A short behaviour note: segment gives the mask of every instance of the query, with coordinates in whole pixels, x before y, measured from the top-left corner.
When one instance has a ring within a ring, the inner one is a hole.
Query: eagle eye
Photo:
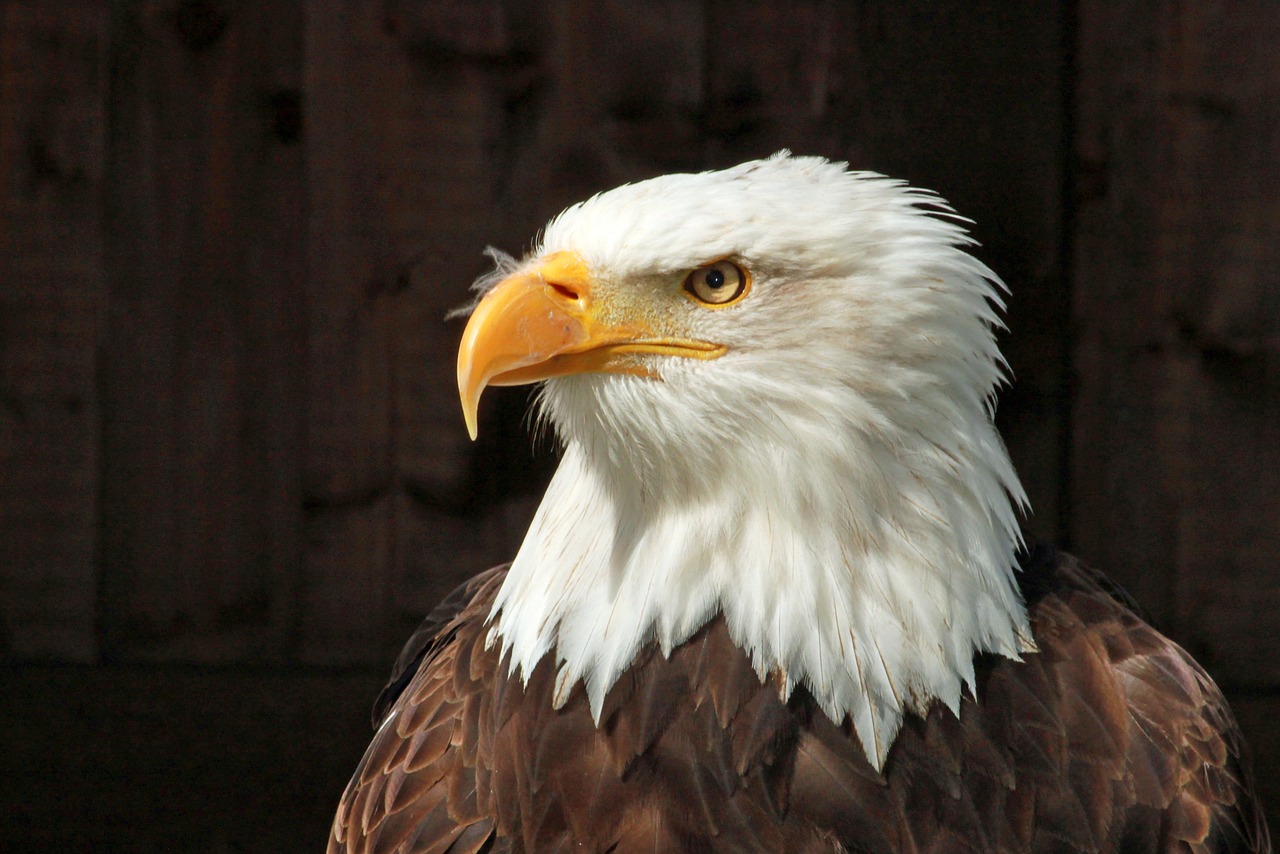
[[[746,271],[731,261],[721,260],[693,270],[685,279],[684,290],[701,304],[712,307],[725,307],[741,299],[749,289],[750,279]]]

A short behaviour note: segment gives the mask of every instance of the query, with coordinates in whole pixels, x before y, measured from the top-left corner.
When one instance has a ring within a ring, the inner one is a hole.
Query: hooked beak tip
[[[479,401],[485,386],[484,382],[477,383],[472,373],[473,364],[471,358],[464,358],[459,361],[458,380],[458,386],[460,401],[468,434],[471,440],[476,441],[478,434],[478,411]],[[464,353],[469,354],[469,350],[464,349]]]
[[[472,408],[464,411],[464,418],[469,437],[472,442],[476,441],[478,437],[478,430],[476,414],[476,410]]]

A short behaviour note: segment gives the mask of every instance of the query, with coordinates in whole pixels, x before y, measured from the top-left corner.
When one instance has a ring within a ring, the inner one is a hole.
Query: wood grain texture
[[[393,337],[395,423],[393,457],[398,480],[394,506],[395,542],[390,573],[392,596],[386,651],[473,569],[497,561],[517,533],[493,528],[492,520],[503,516],[502,506],[479,507],[476,497],[484,482],[477,474],[487,461],[467,437],[457,399],[456,352],[463,321],[445,322],[446,314],[469,300],[468,284],[491,266],[483,247],[500,239],[509,210],[503,203],[505,109],[510,90],[519,86],[528,66],[522,45],[525,35],[503,2],[444,4],[401,0],[388,5],[384,25],[393,77],[385,96],[393,102],[380,159],[382,173],[392,176],[385,197],[388,236],[399,271]],[[526,448],[515,448],[492,459],[494,468],[529,460]],[[514,499],[491,495],[495,506]],[[447,556],[453,552],[462,558],[456,565]]]
[[[308,551],[303,585],[300,655],[311,662],[379,662],[393,652],[400,634],[462,579],[463,566],[482,566],[493,557],[492,518],[502,518],[501,509],[478,509],[476,459],[456,402],[454,359],[460,326],[446,324],[444,315],[468,299],[467,285],[488,266],[482,251],[503,217],[494,170],[504,97],[501,79],[515,50],[501,5],[395,2],[378,9],[362,2],[310,7],[307,19],[308,122],[309,408],[306,480]],[[460,556],[456,565],[438,559],[447,551]]]
[[[391,291],[385,195],[388,179],[380,170],[394,91],[393,48],[372,5],[358,2],[337,2],[309,6],[305,19],[305,79],[307,130],[306,195],[306,327],[307,331],[305,496],[307,554],[299,590],[298,656],[306,662],[367,661],[382,644],[390,606],[390,564],[394,543],[394,321]]]
[[[104,654],[113,659],[223,661],[283,659],[300,554],[301,340],[300,197],[302,156],[281,113],[298,93],[301,39],[299,8],[290,4],[232,6],[139,1],[114,7],[108,208],[111,297],[103,363],[102,620]]]
[[[1280,10],[1268,3],[1163,5],[1081,3],[1076,100],[1079,118],[1076,146],[1080,167],[1073,305],[1077,402],[1072,428],[1072,538],[1083,555],[1107,566],[1220,677],[1234,682],[1275,685],[1280,676],[1280,614],[1275,555],[1280,544],[1280,303],[1275,271],[1280,262],[1280,88]]]
[[[104,318],[105,292],[103,194],[106,143],[109,18],[103,3],[0,3],[0,556],[0,657],[90,660],[97,654],[96,620],[100,401],[95,383]]]

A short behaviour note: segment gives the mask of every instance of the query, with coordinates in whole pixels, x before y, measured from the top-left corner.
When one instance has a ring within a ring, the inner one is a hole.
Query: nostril
[[[558,294],[568,300],[572,301],[576,301],[580,299],[580,293],[570,286],[552,281],[546,283]]]

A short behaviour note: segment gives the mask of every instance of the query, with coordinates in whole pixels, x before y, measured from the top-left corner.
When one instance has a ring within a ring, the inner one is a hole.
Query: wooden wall
[[[24,789],[0,787],[0,841],[18,839],[20,823],[55,824],[57,796],[95,776],[19,765],[82,737],[110,710],[136,718],[139,693],[155,697],[172,739],[270,753],[275,729],[294,746],[291,784],[303,803],[271,837],[256,835],[257,812],[192,828],[181,810],[150,812],[136,850],[181,843],[185,850],[278,850],[291,831],[321,839],[330,802],[360,748],[368,690],[418,618],[457,581],[512,554],[554,462],[551,450],[529,451],[522,390],[487,394],[478,444],[467,442],[451,378],[459,325],[442,320],[485,266],[485,244],[520,253],[550,213],[593,191],[662,172],[726,165],[783,148],[841,158],[939,190],[974,221],[982,255],[1013,287],[1006,350],[1018,381],[1003,394],[999,420],[1037,511],[1028,524],[1120,578],[1231,690],[1279,812],[1280,699],[1280,283],[1280,12],[1274,4],[1012,3],[833,3],[828,0],[554,0],[272,0],[0,0],[0,660],[0,710],[28,722],[0,733],[0,778],[29,780]],[[169,774],[198,775],[216,751],[175,756],[135,726],[117,749],[98,747],[105,767],[136,778],[82,837],[71,823],[48,840],[106,840]],[[287,711],[324,701],[344,724],[339,747],[332,717]],[[225,719],[202,717],[206,701],[227,708]],[[249,771],[233,776],[246,793],[259,783]]]
[[[1280,53],[1280,7],[1268,2],[1171,4],[1084,4],[1076,87],[1077,209],[1073,220],[1072,365],[1074,376],[1069,531],[1079,551],[1119,575],[1160,621],[1227,683],[1272,688],[1280,684],[1280,435]]]

